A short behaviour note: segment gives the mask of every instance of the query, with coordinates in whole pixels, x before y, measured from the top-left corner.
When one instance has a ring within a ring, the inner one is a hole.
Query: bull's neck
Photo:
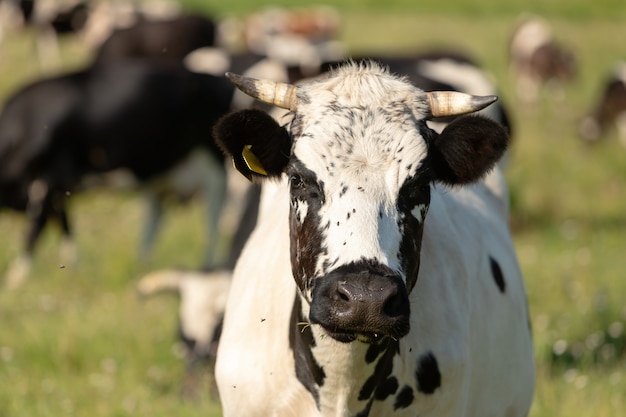
[[[326,335],[320,326],[307,324],[304,318],[308,316],[308,306],[297,295],[292,318],[291,340],[293,349],[298,379],[312,395],[321,414],[325,416],[368,416],[375,399],[384,399],[389,388],[389,382],[393,369],[393,359],[399,350],[399,342],[388,337],[382,339],[376,344],[368,344],[357,341],[349,343],[341,343]]]

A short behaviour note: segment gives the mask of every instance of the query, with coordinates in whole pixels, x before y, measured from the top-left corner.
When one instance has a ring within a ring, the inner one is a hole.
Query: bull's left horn
[[[478,111],[486,107],[496,101],[498,97],[494,95],[484,96],[478,96],[452,91],[437,91],[426,93],[432,117],[438,117],[459,115]]]
[[[261,80],[228,72],[225,75],[238,89],[250,96],[262,102],[286,109],[291,110],[295,110],[297,103],[297,87],[290,84],[266,80]]]

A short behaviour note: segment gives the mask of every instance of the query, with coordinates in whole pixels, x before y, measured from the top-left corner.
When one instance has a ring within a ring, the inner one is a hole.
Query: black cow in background
[[[207,211],[207,242],[202,263],[203,268],[213,267],[217,257],[215,249],[217,222],[225,229],[232,229],[238,220],[237,216],[238,210],[233,205],[241,196],[245,186],[237,175],[228,177],[228,203],[230,207],[221,218],[224,202],[212,198],[215,189],[223,188],[222,179],[213,175],[212,158],[203,148],[196,150],[174,169],[164,174],[158,183],[151,187],[142,187],[148,203],[148,214],[140,249],[142,259],[150,256],[167,202],[187,202],[193,197],[204,197]],[[185,58],[193,51],[205,48],[220,50],[215,45],[218,38],[216,21],[210,17],[199,14],[182,14],[167,18],[152,19],[145,17],[138,19],[132,26],[115,29],[96,51],[93,65],[97,66],[106,63],[129,60],[142,60],[153,65],[168,66],[178,66],[185,65]],[[223,76],[226,68],[212,74]],[[208,72],[204,69],[196,72]]]
[[[217,25],[213,20],[202,15],[192,14],[185,14],[165,19],[156,20],[146,19],[141,19],[129,27],[116,29],[103,43],[96,52],[95,61],[96,63],[122,59],[134,58],[149,59],[155,62],[167,64],[182,62],[186,55],[197,48],[215,46]]]
[[[626,148],[626,62],[619,62],[615,66],[611,74],[600,84],[599,88],[597,101],[589,111],[588,115],[584,117],[579,126],[579,131],[582,138],[589,143],[595,142],[606,137],[612,129],[616,129],[619,140]]]
[[[66,203],[68,195],[78,190],[85,175],[102,173],[121,168],[128,170],[140,183],[147,183],[164,173],[189,156],[192,150],[204,147],[213,160],[215,185],[210,199],[223,201],[225,193],[225,166],[223,156],[211,139],[211,130],[215,121],[230,110],[233,88],[225,78],[191,72],[180,66],[155,66],[141,60],[127,60],[101,64],[77,72],[36,82],[25,87],[10,98],[0,116],[0,205],[27,212],[30,224],[24,255],[13,264],[8,273],[7,285],[17,285],[24,278],[41,232],[50,218],[60,219],[65,235],[69,238],[70,232]]]

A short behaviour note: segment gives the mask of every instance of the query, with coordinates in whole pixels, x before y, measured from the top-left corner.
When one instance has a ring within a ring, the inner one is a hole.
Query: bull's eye
[[[298,174],[291,174],[289,179],[291,190],[292,197],[296,197],[307,200],[316,200],[320,198],[321,194],[320,186],[316,182],[302,176]]]
[[[398,200],[398,208],[402,211],[410,211],[416,206],[422,204],[427,204],[429,201],[430,192],[430,188],[429,184],[414,184],[407,187],[403,187]]]
[[[304,187],[304,183],[301,176],[297,174],[292,174],[289,179],[291,188],[294,190],[298,189],[302,189]]]

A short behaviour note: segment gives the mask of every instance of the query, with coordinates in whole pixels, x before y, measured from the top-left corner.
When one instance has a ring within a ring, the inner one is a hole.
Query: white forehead
[[[407,178],[412,177],[424,162],[427,154],[427,143],[421,135],[426,127],[423,119],[428,115],[425,93],[401,79],[390,75],[376,66],[349,66],[327,79],[307,86],[298,94],[300,101],[294,126],[294,156],[323,183],[325,203],[318,213],[320,225],[327,225],[323,233],[322,246],[327,249],[317,260],[316,273],[321,274],[327,269],[363,259],[374,260],[395,270],[400,270],[400,243],[403,231],[399,225],[400,215],[397,210],[397,201],[400,190]]]
[[[328,78],[301,87],[301,101],[297,111],[302,125],[295,140],[293,154],[327,184],[339,180],[344,181],[350,177],[358,178],[364,175],[387,176],[388,185],[400,185],[406,177],[412,175],[420,165],[426,155],[427,147],[418,127],[418,122],[424,119],[428,113],[427,102],[424,92],[403,79],[392,75],[375,64],[362,65],[350,64],[336,71]]]

